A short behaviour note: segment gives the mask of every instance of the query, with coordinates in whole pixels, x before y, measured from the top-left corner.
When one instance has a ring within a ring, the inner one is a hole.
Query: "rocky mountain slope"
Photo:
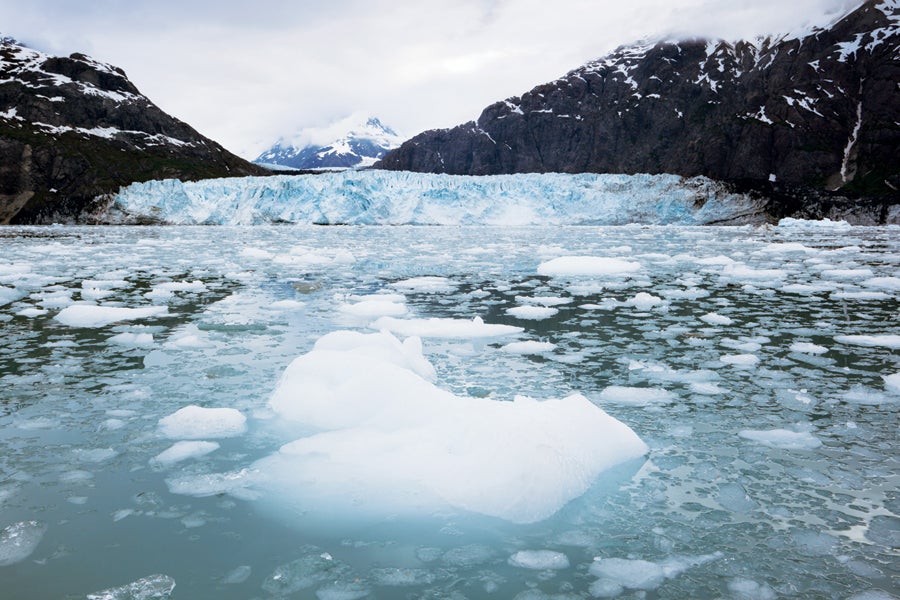
[[[164,113],[136,89],[122,70],[77,53],[67,57],[52,57],[6,38],[0,41],[0,224],[69,222],[91,209],[96,197],[117,191],[119,187],[137,181],[167,178],[190,180],[202,178],[262,174],[268,171],[237,157],[182,122]]]
[[[283,138],[255,159],[255,163],[265,166],[276,166],[297,169],[336,169],[369,167],[391,150],[399,146],[402,140],[392,129],[384,125],[376,118],[369,118],[363,122],[336,124],[342,129],[334,140],[323,143],[307,143],[301,140],[308,140],[312,137],[328,137],[328,131],[300,132],[296,137],[297,141]]]
[[[767,195],[772,200],[771,213],[819,216],[838,203],[868,203],[872,211],[886,213],[886,205],[900,203],[900,2],[896,0],[869,0],[828,28],[752,41],[670,41],[624,47],[561,78],[487,107],[477,120],[448,130],[431,130],[414,137],[376,164],[376,168],[457,174],[495,174],[529,172],[670,173],[688,176],[703,175]]]

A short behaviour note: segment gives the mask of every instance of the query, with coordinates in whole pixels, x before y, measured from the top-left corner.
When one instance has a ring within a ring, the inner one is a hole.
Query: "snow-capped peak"
[[[360,168],[370,166],[388,151],[399,146],[403,139],[393,130],[384,124],[377,118],[355,114],[322,127],[306,128],[289,137],[282,137],[270,148],[258,156],[254,162],[261,164],[301,169],[334,168]]]

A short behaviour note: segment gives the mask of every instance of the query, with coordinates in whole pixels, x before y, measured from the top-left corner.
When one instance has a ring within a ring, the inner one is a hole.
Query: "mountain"
[[[132,182],[166,178],[193,180],[201,178],[267,174],[266,170],[237,157],[182,122],[163,112],[135,88],[121,69],[76,53],[68,57],[56,57],[25,47],[10,38],[0,39],[0,224],[69,222],[92,210],[98,198]]]
[[[734,42],[719,40],[668,41],[623,47],[604,58],[585,65],[552,82],[487,107],[476,120],[451,129],[426,131],[407,141],[376,164],[376,168],[457,174],[490,174],[536,172],[671,173],[686,176],[702,175],[766,194],[773,199],[772,213],[820,213],[829,205],[864,197],[877,211],[900,201],[900,54],[900,2],[896,0],[869,0],[827,28],[817,28],[798,34]]]
[[[399,146],[402,140],[392,129],[384,125],[376,118],[369,118],[364,122],[351,117],[323,129],[307,129],[300,132],[291,140],[282,138],[253,161],[258,164],[300,169],[358,168],[370,166],[390,150]]]

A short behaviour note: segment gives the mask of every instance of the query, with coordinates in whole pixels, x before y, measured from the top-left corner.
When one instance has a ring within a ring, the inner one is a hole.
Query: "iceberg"
[[[381,225],[485,225],[508,226],[545,225],[617,225],[630,223],[695,225],[762,221],[760,201],[727,190],[723,185],[703,177],[688,178],[672,175],[563,174],[559,173],[482,176],[465,176],[372,170],[310,175],[211,179],[194,182],[158,180],[132,184],[119,190],[102,220],[111,223],[132,223],[150,220],[171,224],[252,225],[275,223]]]
[[[304,435],[282,446],[277,453],[254,463],[254,482],[275,501],[303,511],[327,510],[348,515],[432,514],[452,507],[517,523],[532,523],[546,518],[587,491],[601,472],[645,455],[649,449],[633,430],[578,394],[543,401],[521,396],[508,401],[458,396],[435,385],[434,371],[422,353],[421,341],[413,336],[402,342],[386,331],[369,334],[341,331],[321,337],[311,351],[295,359],[284,372],[268,404],[283,426]]]

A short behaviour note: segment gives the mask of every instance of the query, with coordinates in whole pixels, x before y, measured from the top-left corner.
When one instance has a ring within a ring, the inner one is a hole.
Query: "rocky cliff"
[[[870,0],[828,28],[750,41],[698,40],[641,44],[624,48],[521,95],[490,105],[475,121],[447,130],[427,131],[411,139],[376,164],[376,168],[457,174],[494,174],[530,172],[671,173],[687,176],[704,175],[768,197],[773,216],[796,214],[813,217],[865,207],[870,219],[877,222],[888,206],[900,202],[900,34],[900,1]]]
[[[188,180],[212,177],[264,174],[268,171],[235,156],[184,123],[164,113],[136,89],[122,70],[77,53],[67,57],[54,57],[23,46],[8,38],[0,40],[0,224],[70,222],[91,209],[96,197],[117,191],[119,187],[137,181],[168,178]]]

